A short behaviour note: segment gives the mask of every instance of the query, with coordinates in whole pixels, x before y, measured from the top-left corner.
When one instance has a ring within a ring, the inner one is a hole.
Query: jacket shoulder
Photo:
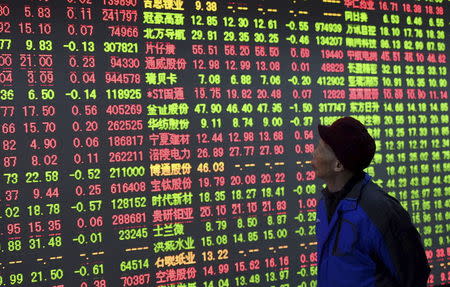
[[[412,223],[409,214],[401,205],[398,200],[388,194],[380,187],[373,182],[369,182],[361,192],[359,203],[370,219],[378,228],[382,232],[389,230],[396,230],[400,233],[405,231],[411,227]]]

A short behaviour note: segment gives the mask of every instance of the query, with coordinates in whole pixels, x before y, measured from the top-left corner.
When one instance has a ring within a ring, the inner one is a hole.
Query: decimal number
[[[207,45],[195,44],[197,45],[192,45],[192,53],[195,55],[218,55],[218,46],[216,45]]]
[[[77,24],[68,24],[67,27],[67,33],[72,36],[74,35],[91,36],[93,35],[94,31],[94,27],[93,25]]]
[[[37,172],[26,172],[25,175],[26,179],[26,183],[31,183],[48,182],[54,182],[58,181],[59,177],[59,172],[57,171],[49,171],[39,172],[35,171]]]
[[[20,33],[25,34],[35,34],[36,32],[43,35],[48,35],[52,33],[52,27],[50,23],[42,23],[34,24],[30,22],[21,22],[19,23]],[[35,24],[37,27],[36,29]]]
[[[24,16],[28,18],[36,17],[41,18],[47,19],[51,18],[52,14],[51,12],[51,8],[47,6],[43,6],[33,7],[29,5],[25,5],[24,8]]]
[[[36,41],[30,40],[26,40],[25,42],[26,50],[30,51],[31,50],[50,51],[54,50],[53,49],[53,44],[51,40],[42,40]]]
[[[206,2],[200,1],[195,1],[195,9],[198,11],[203,11],[213,12],[218,10],[218,3],[214,1],[204,1]]]

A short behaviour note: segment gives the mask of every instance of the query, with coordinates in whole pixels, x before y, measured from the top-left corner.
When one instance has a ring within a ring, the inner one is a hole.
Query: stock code
[[[317,139],[316,124],[329,124],[342,115],[351,115],[362,121],[376,140],[378,150],[367,172],[408,210],[422,237],[432,271],[429,286],[450,284],[450,118],[448,92],[448,21],[445,0],[277,0],[190,0],[0,0],[0,286],[97,287],[137,286],[180,287],[317,287],[317,255],[315,237],[316,207],[323,187],[309,164]]]

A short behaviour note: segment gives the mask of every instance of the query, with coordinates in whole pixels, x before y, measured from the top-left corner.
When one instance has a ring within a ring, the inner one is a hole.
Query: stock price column
[[[71,281],[65,283],[80,287],[93,286],[101,287],[106,286],[106,280],[103,276],[105,271],[105,251],[104,244],[108,242],[104,227],[107,222],[104,213],[106,203],[104,197],[106,190],[104,179],[107,175],[107,170],[101,166],[105,156],[101,153],[100,147],[105,144],[105,139],[99,136],[104,133],[105,125],[100,118],[103,107],[100,103],[100,99],[104,98],[103,91],[97,88],[97,83],[102,81],[103,77],[98,70],[100,56],[95,52],[101,52],[103,44],[99,41],[95,42],[92,40],[103,32],[100,27],[100,7],[93,5],[92,1],[76,1],[68,0],[65,7],[60,10],[62,36],[64,40],[59,43],[62,52],[59,56],[62,64],[61,70],[63,79],[60,88],[62,92],[62,104],[65,108],[64,124],[70,132],[65,138],[65,171],[66,181],[64,195],[67,203],[67,247],[73,247],[72,251],[67,253],[72,258],[65,264],[66,272],[70,273]]]
[[[64,278],[64,271],[60,265],[62,257],[62,233],[64,222],[62,216],[62,200],[61,170],[62,160],[60,150],[62,142],[58,134],[61,126],[57,119],[60,112],[57,102],[55,87],[56,79],[54,68],[56,60],[53,54],[55,47],[55,26],[54,19],[55,7],[49,2],[38,3],[24,2],[19,4],[6,3],[1,5],[3,16],[13,16],[9,22],[2,23],[9,27],[2,32],[8,34],[13,33],[17,36],[3,49],[15,51],[15,53],[1,55],[7,58],[6,65],[15,69],[3,70],[2,84],[12,90],[6,99],[14,100],[14,105],[1,106],[14,121],[2,123],[2,134],[13,136],[2,141],[3,151],[15,152],[3,158],[3,165],[8,171],[3,173],[2,184],[7,184],[3,195],[7,205],[2,210],[7,220],[2,236],[6,235],[7,242],[1,246],[7,271],[1,279],[3,285],[36,285],[45,282],[57,286]],[[27,253],[26,257],[20,254]]]
[[[197,135],[197,140],[203,147],[198,150],[200,158],[214,158],[212,163],[203,164],[198,171],[206,175],[200,179],[201,195],[200,215],[207,235],[202,237],[202,258],[205,263],[203,274],[208,280],[203,282],[204,286],[253,286],[261,284],[282,284],[288,280],[289,272],[286,268],[289,263],[284,244],[278,244],[278,240],[287,238],[288,232],[284,226],[287,220],[284,182],[286,178],[284,163],[281,159],[285,152],[285,147],[282,143],[284,137],[281,96],[281,69],[277,10],[263,6],[232,3],[224,3],[216,9],[215,2],[198,2],[195,8],[199,14],[191,17],[195,27],[192,36],[207,43],[193,46],[193,53],[199,55],[194,60],[194,66],[199,72],[199,84],[206,87],[195,88],[195,95],[204,103],[197,104],[195,112],[202,115],[200,125],[204,132]]]
[[[150,230],[147,224],[149,215],[146,210],[149,206],[149,198],[144,193],[148,187],[148,167],[145,165],[147,154],[144,148],[148,142],[146,138],[145,101],[145,76],[143,72],[145,47],[142,43],[143,32],[139,25],[146,22],[142,12],[144,5],[141,1],[103,1],[102,18],[105,24],[103,32],[108,36],[103,43],[105,91],[103,95],[106,103],[103,107],[103,112],[106,120],[106,135],[104,139],[108,152],[104,155],[109,167],[107,178],[107,195],[103,198],[108,198],[105,202],[108,207],[107,221],[110,229],[109,238],[113,244],[118,244],[114,250],[107,250],[114,253],[106,256],[111,263],[108,267],[108,285],[135,286],[141,284],[149,284],[151,276],[149,272],[150,260],[146,255],[149,249],[147,241],[150,236]]]
[[[227,196],[225,189],[226,181],[224,174],[227,167],[225,162],[226,152],[224,145],[224,130],[225,124],[223,116],[223,86],[225,79],[222,72],[224,68],[221,59],[223,48],[220,42],[220,34],[221,18],[218,14],[223,7],[214,1],[195,1],[190,8],[192,12],[189,20],[191,24],[190,37],[192,41],[189,49],[191,53],[188,57],[192,71],[192,79],[193,85],[190,89],[194,118],[193,124],[195,128],[192,141],[194,156],[197,160],[193,167],[197,175],[192,179],[199,192],[194,194],[196,200],[199,204],[196,216],[198,231],[196,236],[198,267],[197,286],[229,286],[230,282],[228,275],[230,271],[230,265],[228,261],[230,257],[229,240],[228,232],[230,223],[226,220],[227,208],[225,203]]]
[[[409,212],[422,237],[431,267],[435,270],[429,279],[429,285],[448,281],[448,275],[445,271],[445,264],[441,263],[442,258],[448,258],[450,249],[443,247],[449,242],[442,234],[449,229],[443,222],[449,213],[443,211],[444,203],[443,197],[448,196],[448,189],[442,188],[441,184],[449,181],[448,172],[449,147],[448,132],[448,108],[447,81],[446,77],[447,69],[445,34],[443,30],[443,18],[444,8],[438,0],[434,3],[397,3],[380,1],[374,8],[380,14],[379,41],[379,61],[381,62],[382,108],[383,117],[381,122],[383,143],[382,161],[387,180],[383,183],[391,194],[399,199],[402,204]]]
[[[287,162],[289,172],[287,175],[289,191],[286,195],[289,199],[289,221],[293,223],[289,224],[290,236],[289,244],[291,265],[290,286],[316,286],[317,265],[316,234],[315,228],[316,220],[316,209],[320,190],[315,181],[316,176],[310,164],[316,138],[313,127],[316,122],[313,115],[316,111],[315,103],[323,98],[322,94],[314,88],[314,82],[316,70],[325,64],[316,65],[314,57],[317,53],[313,33],[315,27],[312,14],[316,11],[309,2],[292,3],[279,12],[286,20],[282,25],[285,42],[282,52],[285,56],[284,67],[285,72],[283,101],[289,104],[287,114],[289,128],[286,133],[287,140],[286,142],[287,154],[294,155]],[[324,89],[324,94],[330,91]]]

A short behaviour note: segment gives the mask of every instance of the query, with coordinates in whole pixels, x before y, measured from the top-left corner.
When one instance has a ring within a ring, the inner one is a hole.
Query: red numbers
[[[0,71],[0,84],[11,85],[13,81],[13,77],[12,72],[11,70],[4,70]]]
[[[206,54],[207,55],[217,55],[218,53],[218,47],[215,45],[204,45],[196,44],[191,46],[192,48],[192,53],[195,55],[202,55]]]
[[[8,235],[12,235],[19,234],[22,232],[21,224],[19,223],[13,223],[11,224],[7,224],[7,229],[6,227],[7,233]]]
[[[94,27],[93,25],[79,24],[68,24],[67,27],[67,33],[72,36],[78,35],[85,36],[92,36],[94,33]]]
[[[40,165],[49,166],[57,166],[58,164],[58,155],[54,154],[49,155],[47,154],[41,157],[40,157],[36,155],[32,155],[31,158],[31,162],[32,166],[42,166]]]
[[[141,212],[143,213],[117,214],[112,216],[112,224],[115,225],[133,224],[140,223],[144,223],[147,221],[145,212]]]
[[[99,147],[100,142],[98,137],[87,137],[83,140],[77,137],[75,139],[74,137],[72,143],[74,147],[78,148],[89,147]],[[76,124],[75,126],[77,126]]]
[[[137,26],[130,26],[117,25],[113,26],[108,26],[108,28],[110,31],[111,38],[112,37],[122,37],[135,38],[139,37],[139,30]]]
[[[1,124],[1,130],[3,134],[14,134],[16,131],[16,127],[15,123],[5,123]]]
[[[95,57],[90,55],[81,55],[83,56],[70,55],[68,58],[68,63],[70,67],[74,68],[78,67],[87,68],[92,68],[96,67],[96,64]],[[75,77],[74,78],[70,80],[76,82],[78,81],[78,75],[75,74],[75,75],[71,77]],[[89,80],[95,82],[95,76],[94,74],[94,78]],[[79,61],[78,57],[81,57],[81,63],[79,63]],[[89,81],[88,77],[84,80]],[[93,72],[90,72],[92,77]]]
[[[29,69],[26,73],[27,77],[27,82],[29,85],[40,84],[46,85],[53,84],[54,82],[54,72],[51,70],[47,70],[31,71]]]
[[[66,17],[71,20],[81,19],[82,20],[92,20],[92,9],[89,7],[75,7],[70,6],[66,7]]]
[[[96,216],[98,217],[92,216],[94,217],[91,217],[87,220],[81,217],[76,220],[76,226],[79,228],[84,228],[88,227],[92,228],[97,227],[102,227],[104,223],[103,218],[102,216]]]
[[[12,63],[12,54],[0,54],[0,67],[11,67]]]
[[[133,10],[115,9],[102,9],[102,20],[105,21],[110,21],[131,22],[136,22],[137,20],[137,10]]]
[[[0,24],[0,33],[8,34],[11,33],[11,23],[9,22],[5,22],[1,21]]]
[[[322,58],[327,59],[343,59],[344,55],[344,52],[341,50],[321,50],[321,54]]]
[[[51,18],[52,15],[50,7],[44,6],[33,7],[28,5],[24,6],[24,16],[28,18],[37,17],[46,19]]]
[[[148,273],[144,273],[146,274],[142,274],[130,276],[124,276],[119,278],[123,281],[123,285],[121,286],[128,287],[135,286],[139,286],[150,283],[150,274]]]
[[[325,72],[337,72],[341,73],[345,71],[345,67],[343,63],[322,63],[321,68],[322,71]]]
[[[111,68],[139,68],[140,66],[140,60],[137,58],[119,57],[115,56],[111,56],[110,59],[110,64]]]
[[[290,50],[290,56],[293,58],[309,58],[311,54],[310,49],[308,48],[299,48],[291,47]]]
[[[135,135],[133,136],[117,136],[109,137],[108,139],[110,147],[111,146],[140,146],[144,143],[144,139],[142,135]]]
[[[5,200],[9,202],[10,201],[17,201],[19,198],[19,190],[5,190],[4,195]]]
[[[103,4],[105,5],[118,6],[130,6],[134,7],[137,5],[137,1],[139,0],[103,0]]]
[[[96,116],[98,113],[98,109],[96,105],[89,105],[79,106],[73,105],[71,109],[72,115],[77,116],[83,115],[90,116]]]
[[[95,73],[92,71],[84,71],[82,72],[73,71],[69,72],[69,81],[73,84],[78,84],[82,83],[86,84],[91,83],[95,83],[96,81]]]
[[[0,16],[9,16],[11,12],[11,11],[8,5],[6,4],[0,4]]]
[[[109,131],[123,131],[138,130],[142,130],[143,128],[143,121],[141,120],[117,120],[115,121],[107,121],[108,128],[106,129]]]
[[[141,82],[141,75],[136,73],[130,73],[110,72],[106,72],[105,75],[105,83],[110,84],[114,83],[123,84],[140,84]]]

